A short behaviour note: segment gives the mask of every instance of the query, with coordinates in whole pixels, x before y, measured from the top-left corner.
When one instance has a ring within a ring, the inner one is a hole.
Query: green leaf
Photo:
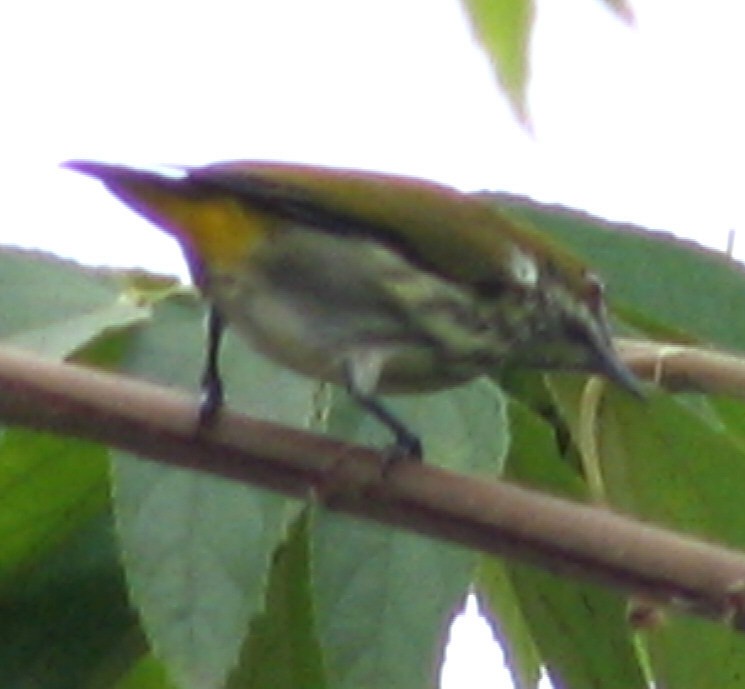
[[[731,437],[745,448],[745,401],[738,399],[728,398],[717,396],[709,396],[708,399],[712,409],[717,413],[718,417],[724,425]]]
[[[414,689],[434,686],[451,614],[460,607],[472,576],[476,557],[474,553],[422,537],[373,524],[354,521],[319,509],[312,526],[311,557],[319,636],[324,652],[329,688],[334,689]]]
[[[745,548],[745,516],[741,507],[741,486],[745,480],[745,451],[738,441],[680,401],[668,396],[654,396],[644,405],[635,404],[612,392],[604,405],[598,429],[602,466],[607,479],[607,493],[614,503],[657,523],[664,523],[676,529],[717,540],[741,549]],[[667,623],[645,634],[655,679],[660,685],[682,687],[715,686],[725,688],[741,686],[745,671],[745,656],[740,639],[728,629],[701,622],[676,617]]]
[[[524,615],[506,564],[495,558],[484,557],[480,563],[476,579],[476,583],[480,606],[500,643],[504,653],[505,663],[510,671],[515,689],[536,689],[541,675],[541,658]]]
[[[508,568],[516,594],[542,660],[555,686],[609,688],[622,687],[643,689],[646,685],[626,621],[624,598],[612,591],[552,574],[527,565],[508,563]],[[513,436],[508,465],[508,476],[521,482],[548,489],[552,493],[578,498],[584,494],[581,482],[559,453],[552,427],[521,405],[513,401],[509,407]]]
[[[0,438],[0,578],[0,587],[15,575],[34,566],[95,515],[103,511],[108,502],[108,466],[106,449],[91,443],[20,429],[9,429]]]
[[[519,197],[502,194],[485,194],[501,209],[519,222],[527,223],[563,242],[596,269],[606,282],[610,301],[621,310],[630,309],[653,322],[727,348],[745,349],[745,270],[742,265],[721,254],[665,233],[648,231],[633,225],[608,222],[581,212],[559,207],[544,205]]]
[[[491,380],[481,379],[445,392],[391,397],[383,402],[408,428],[422,439],[426,461],[454,470],[494,476],[501,472],[509,444],[509,425],[506,417],[504,397],[499,387]],[[384,448],[391,445],[392,437],[388,429],[342,392],[335,389],[331,394],[331,405],[326,411],[326,426],[329,433],[349,441]]]
[[[131,670],[116,684],[114,689],[178,689],[170,681],[162,663],[157,660],[153,655],[149,654],[139,659],[133,666]]]
[[[149,309],[122,296],[117,272],[85,269],[74,263],[36,252],[0,248],[0,335],[7,343],[48,356],[63,358],[111,329],[117,329],[141,322],[149,317]]]
[[[127,327],[143,321],[148,317],[148,312],[140,307],[124,302],[118,302],[100,308],[96,311],[30,331],[26,331],[8,339],[8,344],[56,358],[62,358],[98,337],[107,330]]]
[[[335,689],[347,688],[431,686],[435,676],[448,619],[466,593],[476,561],[476,554],[410,534],[320,511],[311,527],[312,565],[319,634],[325,654],[329,686]],[[482,380],[444,393],[399,397],[384,400],[390,410],[424,440],[426,460],[455,469],[496,475],[501,469],[509,441],[503,394],[491,381]],[[329,432],[350,441],[385,447],[391,444],[390,432],[343,393],[333,394],[325,416]]]
[[[607,495],[614,506],[648,520],[745,548],[745,514],[740,507],[739,483],[745,480],[745,451],[738,440],[724,430],[718,419],[703,413],[684,399],[656,393],[643,402],[608,387],[594,426]],[[559,402],[570,418],[577,414],[578,386],[566,377],[553,376],[552,383]]]
[[[248,497],[242,486],[226,482],[210,481],[186,471],[170,471],[155,478],[148,465],[118,462],[115,475],[118,528],[132,597],[142,615],[144,625],[156,653],[165,661],[179,685],[186,687],[219,687],[235,663],[249,619],[261,608],[269,557],[283,529],[283,511],[274,496],[258,494]]]
[[[93,678],[100,677],[101,660],[120,647],[123,639],[136,630],[136,621],[128,605],[116,551],[112,539],[112,526],[108,516],[101,516],[78,528],[68,541],[48,553],[43,562],[13,582],[13,586],[4,586],[0,598],[0,685],[5,689],[65,689],[93,686]],[[119,660],[126,665],[127,657]]]
[[[307,514],[303,513],[290,530],[287,541],[280,546],[275,556],[270,575],[265,611],[253,621],[240,666],[231,676],[227,689],[323,689],[326,685],[322,664],[321,648],[317,637],[311,589]]]
[[[228,481],[118,455],[114,473],[114,500],[117,526],[122,542],[128,584],[152,647],[180,687],[220,687],[236,662],[250,621],[263,605],[271,554],[282,537],[294,510],[283,497]],[[191,387],[200,376],[204,351],[201,309],[192,298],[175,295],[156,306],[153,324],[138,330],[126,363],[126,371],[171,385]],[[222,369],[230,405],[264,418],[299,425],[305,422],[312,408],[313,385],[271,365],[230,336],[225,341]],[[195,393],[195,425],[198,399]]]
[[[727,625],[717,624],[687,616],[676,616],[674,620],[663,621],[659,626],[642,633],[650,652],[650,660],[654,670],[655,686],[679,689],[699,689],[703,687],[721,689],[740,689],[743,685],[743,666],[745,662],[741,636],[734,633]]]
[[[443,641],[444,624],[468,588],[476,555],[417,536],[321,512],[313,523],[311,533],[314,589],[316,597],[319,635],[324,649],[329,687],[405,687],[428,686],[433,679]],[[453,468],[493,475],[500,471],[509,440],[503,394],[491,381],[484,380],[444,393],[391,398],[384,401],[391,411],[424,440],[426,459]],[[391,444],[390,432],[342,392],[329,391],[329,403],[322,413],[329,432],[350,441],[385,447]],[[405,638],[407,653],[399,652]]]
[[[46,557],[92,518],[106,511],[109,506],[109,450],[91,442],[18,428],[10,428],[0,436],[0,542],[4,543],[0,551],[0,590],[11,579],[43,564]],[[113,366],[120,360],[129,340],[129,333],[115,330],[99,336],[76,351],[75,360],[98,366]]]
[[[680,531],[726,543],[741,549],[745,548],[745,515],[741,507],[741,485],[745,484],[745,450],[740,440],[729,434],[718,420],[686,398],[677,399],[667,395],[653,395],[643,403],[609,388],[594,427],[607,496],[612,504],[654,523],[663,524]],[[676,617],[664,625],[645,634],[655,680],[662,686],[697,687],[706,679],[706,686],[739,687],[745,672],[745,659],[739,638],[728,630],[720,630],[709,624]],[[560,403],[570,417],[577,414],[579,391],[574,383],[556,375],[552,383]]]
[[[517,118],[525,124],[528,120],[526,93],[528,79],[529,43],[535,12],[533,0],[463,0],[464,7],[469,17],[474,35],[489,57],[499,82],[506,94]]]

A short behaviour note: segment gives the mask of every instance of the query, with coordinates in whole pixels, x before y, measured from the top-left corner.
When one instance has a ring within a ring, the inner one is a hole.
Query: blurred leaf
[[[500,84],[507,96],[517,118],[525,125],[529,120],[526,101],[526,92],[529,73],[529,42],[535,11],[533,0],[463,0],[464,7],[469,17],[474,36],[488,55]]]
[[[109,329],[116,329],[136,324],[146,319],[149,314],[145,309],[123,302],[118,302],[99,309],[95,312],[64,320],[64,322],[51,324],[49,326],[21,333],[8,339],[8,343],[14,346],[56,358],[62,358],[99,336]]]
[[[483,557],[477,573],[476,584],[481,610],[489,622],[503,650],[505,663],[510,672],[516,689],[536,689],[541,675],[541,657],[533,639],[530,628],[524,616],[506,564],[495,558]]]
[[[657,627],[643,632],[649,651],[654,673],[655,686],[679,689],[699,689],[703,687],[721,689],[740,689],[743,685],[743,666],[745,662],[741,636],[734,633],[727,625],[714,623],[687,616],[677,616],[672,620],[664,622]]]
[[[132,339],[134,330],[127,327],[121,329],[115,328],[109,329],[93,338],[75,351],[67,360],[82,365],[111,370],[116,370],[124,358]]]
[[[741,446],[745,447],[745,401],[740,399],[736,399],[717,396],[711,396],[707,398],[713,410],[717,413],[719,418],[726,428],[732,439],[739,443]]]
[[[189,295],[193,293],[193,288],[187,286],[172,276],[166,276],[150,273],[141,269],[136,268],[118,272],[122,293],[131,301],[144,306],[156,304],[168,297],[182,295]]]
[[[124,640],[137,633],[136,620],[128,607],[108,512],[108,450],[92,443],[13,427],[0,436],[0,637],[0,686],[13,688],[78,689],[106,674],[104,658],[127,664]],[[94,271],[38,253],[0,249],[0,330],[6,341],[59,359],[74,353],[76,361],[110,367],[119,361],[128,341],[128,334],[122,330],[146,317],[147,311],[119,301],[114,273]]]
[[[262,608],[271,555],[283,535],[292,512],[284,498],[236,483],[118,455],[114,475],[115,510],[129,586],[156,655],[163,660],[180,686],[204,689],[220,686],[236,662],[251,618]],[[138,330],[125,367],[128,372],[168,384],[192,388],[201,374],[204,349],[201,310],[193,298],[176,295],[155,306],[156,318],[149,327]],[[264,418],[301,426],[311,412],[313,385],[269,364],[231,337],[226,338],[222,368],[230,405]],[[195,393],[195,425],[197,417],[197,397]]]
[[[115,685],[114,689],[178,689],[169,679],[163,664],[150,654],[147,654],[136,662],[128,673]]]
[[[634,13],[631,4],[626,0],[600,0],[610,9],[628,23],[632,23],[634,20]]]
[[[110,518],[99,517],[84,525],[80,525],[70,540],[48,554],[44,562],[0,593],[0,685],[5,689],[78,689],[89,685],[90,678],[98,674],[101,659],[120,645],[121,641],[136,628],[136,620],[128,607],[116,550],[113,545]]]
[[[572,687],[645,688],[646,683],[638,661],[625,616],[625,599],[616,593],[590,584],[578,582],[526,565],[510,563],[506,566],[511,575],[514,588],[542,660],[555,686]],[[585,494],[581,481],[567,465],[558,451],[553,428],[517,402],[512,402],[509,407],[513,436],[507,471],[509,478],[559,494],[577,498]],[[530,663],[530,657],[520,656],[521,664]],[[513,646],[512,652],[517,653],[519,647]]]
[[[108,509],[109,483],[108,449],[91,442],[13,427],[0,436],[0,540],[3,544],[0,554],[0,588],[11,577],[40,565],[47,555],[94,516]],[[76,348],[75,360],[85,364],[112,367],[119,362],[130,340],[131,332],[119,330],[111,322],[99,333],[95,327],[69,343]],[[70,352],[64,347],[56,352],[60,356]]]
[[[530,74],[530,39],[535,19],[536,10],[534,0],[462,0],[462,4],[469,19],[474,36],[489,58],[500,86],[505,93],[516,117],[523,125],[528,125],[530,121],[527,105],[527,86]],[[635,18],[629,0],[601,0],[608,8],[628,23],[632,23]]]
[[[0,438],[0,576],[0,590],[13,577],[37,564],[66,539],[104,509],[108,501],[108,471],[107,452],[104,448],[88,442],[54,436],[22,429],[9,429]]]
[[[524,198],[502,194],[486,194],[497,206],[520,222],[527,223],[565,243],[603,276],[612,302],[620,307],[629,308],[652,321],[727,348],[745,349],[745,270],[742,265],[717,252],[706,249],[690,241],[678,239],[667,233],[649,231],[632,225],[608,222],[581,212],[555,206],[544,205]]]
[[[322,657],[316,631],[310,580],[309,552],[307,515],[303,513],[291,529],[287,541],[277,550],[271,570],[265,610],[252,624],[240,666],[231,676],[227,689],[323,689],[326,685],[322,665]]]
[[[0,336],[14,346],[32,350],[43,355],[62,358],[109,330],[120,328],[140,322],[149,316],[149,309],[123,298],[120,291],[118,273],[84,268],[74,263],[36,252],[18,250],[0,247]]]
[[[332,689],[411,689],[431,687],[436,678],[451,616],[461,605],[473,573],[475,553],[419,536],[371,523],[359,522],[320,509],[312,525],[311,557],[319,636],[324,651],[328,685]]]

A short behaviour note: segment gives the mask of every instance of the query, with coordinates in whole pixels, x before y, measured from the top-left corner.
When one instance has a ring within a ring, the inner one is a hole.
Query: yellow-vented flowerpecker
[[[195,282],[212,306],[207,361],[203,378],[203,419],[212,416],[222,404],[222,388],[218,370],[218,353],[223,324],[229,324],[268,357],[303,374],[345,386],[356,401],[395,434],[397,455],[421,456],[421,442],[378,399],[375,394],[429,391],[453,386],[508,365],[547,369],[572,369],[600,373],[638,395],[639,384],[614,351],[607,322],[601,282],[575,257],[531,228],[516,224],[485,199],[430,182],[386,174],[272,162],[231,162],[190,169],[175,177],[103,163],[75,161],[66,166],[101,180],[115,196],[175,238],[181,245]]]

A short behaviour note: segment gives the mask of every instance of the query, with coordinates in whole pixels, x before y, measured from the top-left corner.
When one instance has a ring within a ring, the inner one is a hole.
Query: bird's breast
[[[312,228],[286,228],[254,251],[239,270],[209,273],[205,288],[231,324],[259,350],[276,361],[308,376],[343,383],[345,367],[372,353],[383,363],[377,388],[383,392],[423,391],[450,386],[470,379],[499,362],[507,346],[494,319],[495,305],[479,299],[472,291],[421,268],[390,247],[369,238],[337,235]]]

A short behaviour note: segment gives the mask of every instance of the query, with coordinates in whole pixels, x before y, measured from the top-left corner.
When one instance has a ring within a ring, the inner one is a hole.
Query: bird
[[[637,396],[643,395],[639,382],[614,349],[601,279],[571,252],[535,228],[511,218],[483,195],[466,193],[433,181],[385,173],[273,161],[232,161],[162,172],[91,161],[69,161],[65,167],[101,181],[115,197],[178,241],[196,286],[210,305],[206,360],[202,376],[201,420],[207,424],[224,404],[219,364],[220,342],[225,326],[233,327],[254,349],[282,365],[306,376],[344,386],[354,400],[394,435],[393,457],[422,458],[422,440],[388,409],[380,396],[443,390],[513,366],[543,370],[576,370],[601,375]]]

